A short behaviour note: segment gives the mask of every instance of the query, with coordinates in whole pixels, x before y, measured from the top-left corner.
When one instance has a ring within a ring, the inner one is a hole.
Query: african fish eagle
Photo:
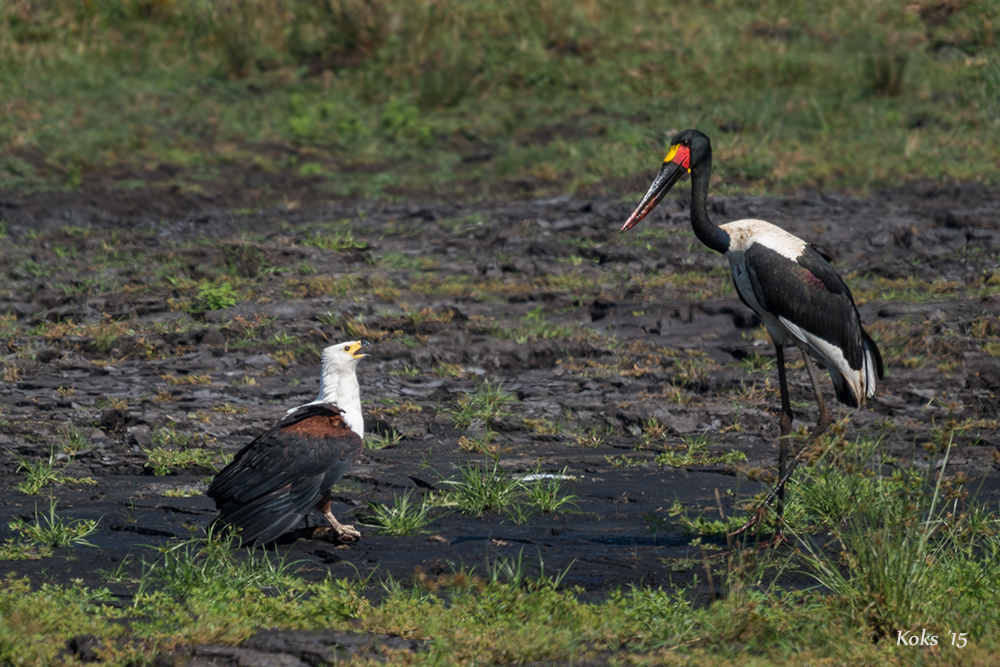
[[[233,461],[215,477],[207,492],[219,511],[218,521],[237,530],[243,544],[271,542],[290,529],[314,507],[322,512],[330,524],[334,535],[342,542],[351,542],[360,538],[360,533],[352,526],[339,523],[330,510],[330,492],[363,449],[363,419],[356,368],[360,360],[368,356],[362,351],[371,345],[366,341],[349,341],[323,349],[320,391],[316,400],[291,410],[279,423],[257,437],[237,453]]]

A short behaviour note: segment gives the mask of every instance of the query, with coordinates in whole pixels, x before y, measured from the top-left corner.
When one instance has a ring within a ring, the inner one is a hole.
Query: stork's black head
[[[700,131],[693,129],[688,129],[677,134],[671,141],[671,151],[675,146],[688,149],[689,161],[687,167],[689,172],[696,167],[701,168],[711,168],[712,154],[711,143],[709,137]],[[678,152],[681,152],[679,147]]]
[[[694,129],[689,129],[679,133],[672,139],[670,148],[659,173],[643,198],[623,226],[621,231],[626,231],[636,224],[652,211],[681,176],[684,172],[700,171],[710,171],[712,158],[711,144],[709,138],[703,133]]]

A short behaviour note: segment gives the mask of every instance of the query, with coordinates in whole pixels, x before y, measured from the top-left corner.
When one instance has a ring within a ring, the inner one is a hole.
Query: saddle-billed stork
[[[877,382],[883,377],[883,364],[879,348],[864,329],[849,287],[830,264],[831,255],[817,247],[763,220],[746,219],[715,226],[709,219],[707,205],[712,158],[710,139],[703,133],[692,128],[676,135],[655,180],[621,229],[624,233],[646,217],[686,171],[691,175],[691,224],[698,239],[708,247],[727,256],[739,298],[761,317],[775,346],[782,408],[780,425],[778,482],[758,511],[736,534],[756,524],[769,504],[778,497],[776,540],[782,539],[781,526],[785,485],[800,457],[788,462],[789,440],[793,418],[786,379],[784,346],[792,342],[802,351],[819,409],[818,422],[810,435],[810,443],[830,425],[830,417],[806,353],[811,354],[828,369],[840,403],[858,408],[875,394]]]

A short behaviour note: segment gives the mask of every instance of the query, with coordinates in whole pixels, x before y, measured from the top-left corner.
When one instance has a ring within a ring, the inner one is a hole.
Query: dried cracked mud
[[[725,259],[700,247],[691,233],[685,197],[666,201],[638,228],[624,237],[617,231],[639,193],[632,197],[519,201],[486,204],[321,202],[248,210],[220,207],[208,199],[157,197],[128,192],[0,197],[7,232],[1,257],[4,377],[0,385],[1,540],[13,536],[6,524],[47,509],[50,494],[65,519],[100,519],[91,547],[64,547],[45,558],[3,562],[5,572],[42,582],[106,585],[126,605],[157,547],[198,535],[216,514],[204,493],[212,467],[174,467],[157,476],[146,452],[157,447],[231,454],[293,407],[314,398],[318,385],[318,348],[365,336],[374,343],[372,358],[359,367],[367,430],[391,444],[367,452],[334,492],[337,518],[358,525],[364,537],[350,546],[315,539],[304,527],[273,547],[293,560],[306,578],[373,576],[407,580],[521,555],[529,570],[567,571],[563,582],[596,597],[620,585],[686,585],[704,569],[690,532],[669,509],[682,506],[688,517],[745,514],[746,500],[774,476],[778,402],[772,345],[730,287]],[[868,409],[852,412],[835,405],[846,439],[882,434],[895,466],[928,466],[928,449],[949,419],[962,424],[948,465],[979,500],[999,500],[1000,408],[1000,206],[995,193],[977,185],[913,185],[864,198],[812,193],[783,197],[712,197],[712,215],[719,222],[748,217],[762,218],[832,250],[887,361],[887,377]],[[512,475],[540,472],[569,475],[572,512],[470,515],[441,507],[426,532],[408,537],[385,536],[370,524],[369,503],[388,503],[407,490],[424,498],[444,493],[461,465],[493,463]],[[459,429],[451,412],[487,379],[514,396],[505,416]],[[46,461],[52,453],[67,476],[93,482],[50,484],[33,496],[19,490],[21,462]],[[192,297],[192,283],[232,275],[237,303],[213,310]],[[799,426],[816,419],[805,371],[799,364],[789,375]],[[234,664],[245,658],[203,646],[189,654],[191,664]],[[670,466],[694,442],[705,451]],[[702,542],[725,546],[725,537],[707,534]],[[109,584],[112,569],[125,578]],[[484,444],[486,426],[497,435]]]

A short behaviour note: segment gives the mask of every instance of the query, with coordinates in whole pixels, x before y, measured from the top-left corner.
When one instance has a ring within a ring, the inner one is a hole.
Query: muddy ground
[[[474,205],[433,202],[386,204],[298,201],[256,210],[218,208],[212,200],[126,192],[0,197],[0,213],[6,222],[0,314],[6,313],[0,432],[0,537],[11,537],[7,522],[46,508],[53,493],[62,517],[101,519],[91,547],[61,548],[47,558],[3,562],[5,572],[45,581],[106,585],[126,603],[136,584],[107,582],[106,571],[138,577],[161,545],[198,535],[215,513],[203,490],[212,468],[185,468],[154,476],[146,452],[166,427],[194,438],[187,446],[232,453],[294,406],[312,399],[319,385],[316,349],[364,334],[374,343],[372,357],[358,368],[368,430],[404,436],[383,449],[369,449],[334,493],[338,518],[359,525],[364,538],[346,547],[310,537],[304,529],[277,544],[310,578],[434,574],[522,553],[530,568],[567,572],[563,583],[595,596],[616,586],[685,584],[704,572],[701,551],[669,508],[678,500],[690,518],[745,512],[744,502],[771,476],[776,456],[777,373],[744,360],[774,355],[756,320],[727,284],[725,259],[701,248],[691,234],[685,196],[666,201],[630,236],[617,231],[641,191],[625,198],[562,198]],[[763,218],[830,249],[861,302],[860,313],[882,345],[888,376],[868,408],[854,413],[835,405],[847,439],[881,434],[897,465],[927,466],[927,444],[947,420],[980,425],[960,432],[949,465],[981,501],[998,502],[1000,434],[987,426],[1000,413],[1000,297],[997,293],[1000,207],[995,193],[976,185],[920,185],[866,197],[810,193],[785,197],[713,197],[712,214],[718,223],[746,217]],[[458,465],[493,460],[466,449],[485,427],[457,428],[448,410],[485,379],[499,380],[518,400],[489,427],[497,433],[489,447],[512,475],[539,470],[570,475],[575,511],[518,520],[508,514],[469,515],[441,509],[425,534],[385,537],[367,523],[369,503],[388,503],[407,488],[425,496],[445,490]],[[97,483],[49,485],[37,496],[17,490],[19,461],[47,459],[51,449],[66,465],[65,474]],[[237,304],[212,311],[192,304],[190,282],[218,275],[222,268],[243,281]],[[679,451],[704,433],[710,462],[674,467],[653,462],[661,451]],[[806,375],[800,364],[789,377],[800,424],[815,419]],[[57,323],[129,322],[112,342],[79,329],[58,330]],[[349,240],[338,248],[307,244],[316,231]],[[710,463],[730,449],[745,454],[746,461]],[[68,424],[80,435],[77,449],[66,455]],[[667,428],[642,441],[652,418]],[[178,274],[166,279],[156,263],[168,263]],[[703,542],[725,546],[725,537],[706,535]],[[191,374],[201,381],[175,384]]]

